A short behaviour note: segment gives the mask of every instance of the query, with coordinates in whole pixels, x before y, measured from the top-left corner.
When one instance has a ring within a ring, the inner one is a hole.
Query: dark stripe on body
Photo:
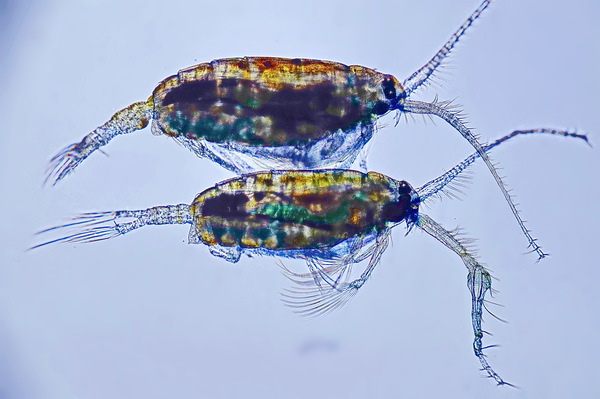
[[[266,146],[290,145],[317,140],[339,129],[346,130],[355,128],[360,123],[370,123],[373,113],[380,114],[387,112],[388,108],[383,102],[365,101],[360,97],[372,95],[368,87],[353,86],[338,87],[330,81],[298,88],[289,85],[277,90],[265,86],[255,81],[235,79],[188,81],[170,90],[162,101],[161,107],[172,105],[172,112],[161,111],[160,122],[167,134],[175,136],[184,135],[190,139],[205,139],[212,142],[237,142],[251,145]],[[261,117],[269,118],[267,127]]]
[[[261,247],[275,249],[306,249],[330,247],[351,237],[380,232],[392,223],[401,221],[411,213],[411,188],[400,193],[400,198],[394,199],[393,188],[385,181],[374,182],[365,175],[362,186],[351,185],[344,177],[358,172],[338,173],[320,172],[309,173],[293,172],[285,173],[275,182],[268,178],[272,174],[263,172],[234,179],[206,191],[198,196],[192,206],[198,235],[202,237],[206,231],[215,244],[252,248]],[[306,185],[296,191],[282,193],[283,188],[300,187],[292,183],[297,180],[314,181],[310,176],[319,176],[339,179],[339,183],[323,187]],[[241,180],[248,186],[237,191],[230,188]],[[272,185],[257,184],[258,180],[264,183],[269,181]],[[262,179],[252,179],[259,174]],[[368,195],[377,193],[375,197]]]

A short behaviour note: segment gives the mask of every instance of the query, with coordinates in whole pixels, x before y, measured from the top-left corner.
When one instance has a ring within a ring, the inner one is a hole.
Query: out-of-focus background
[[[487,314],[485,343],[502,345],[487,351],[489,363],[520,390],[497,387],[481,373],[471,347],[470,302],[465,269],[458,257],[427,235],[399,227],[372,278],[348,305],[335,313],[315,319],[299,318],[280,302],[279,292],[289,285],[273,258],[243,259],[235,265],[211,256],[203,245],[187,245],[187,226],[148,227],[116,239],[93,244],[57,245],[25,252],[37,240],[32,233],[60,223],[79,212],[127,209],[190,202],[197,193],[232,174],[207,160],[198,158],[168,138],[153,136],[149,129],[116,139],[89,159],[57,186],[41,186],[49,157],[108,120],[115,111],[149,96],[157,82],[185,67],[217,58],[250,55],[318,58],[371,67],[404,79],[428,60],[478,5],[478,0],[434,1],[202,1],[5,1],[0,2],[0,114],[2,118],[0,153],[0,398],[199,398],[442,397],[531,398],[600,397],[598,259],[599,151],[582,142],[553,137],[520,137],[493,152],[534,234],[550,257],[537,264],[535,254],[526,254],[526,242],[486,168],[479,164],[462,200],[444,199],[424,211],[449,229],[460,225],[477,242],[480,257],[496,276],[493,312],[509,322],[505,325]],[[414,99],[456,99],[485,141],[519,128],[554,127],[589,133],[592,144],[600,142],[598,105],[600,58],[600,6],[594,1],[497,0],[464,38],[441,77],[443,84],[414,94]],[[404,119],[396,126],[389,115],[372,142],[368,168],[421,185],[472,153],[470,145],[441,120]],[[303,263],[286,261],[286,265],[301,272]]]

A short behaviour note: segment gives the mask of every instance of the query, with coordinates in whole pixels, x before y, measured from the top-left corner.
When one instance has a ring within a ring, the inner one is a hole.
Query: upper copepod
[[[310,273],[294,273],[284,268],[289,278],[301,287],[284,294],[284,302],[300,313],[315,315],[330,312],[352,298],[368,279],[387,247],[391,229],[404,221],[409,231],[414,225],[435,238],[461,257],[468,270],[468,285],[472,298],[472,325],[475,337],[473,345],[474,351],[487,375],[501,385],[508,384],[490,367],[483,354],[481,322],[486,292],[491,289],[491,276],[459,238],[419,210],[420,204],[439,194],[480,156],[475,153],[449,171],[415,190],[408,182],[396,180],[379,173],[336,169],[263,171],[251,173],[223,181],[197,195],[191,204],[162,206],[141,210],[92,213],[83,214],[70,223],[45,230],[40,233],[73,227],[79,228],[74,233],[34,246],[34,248],[57,242],[70,243],[99,241],[122,235],[145,225],[166,224],[191,224],[189,243],[205,243],[212,254],[236,263],[243,253],[286,257],[306,260]],[[517,135],[543,133],[579,138],[587,141],[587,137],[580,134],[544,129],[514,132],[484,147],[485,152]],[[352,279],[350,273],[351,266],[368,258],[368,264],[359,278]]]
[[[542,259],[545,255],[528,230],[494,165],[473,133],[464,125],[459,112],[451,110],[448,102],[422,102],[409,99],[413,92],[430,82],[430,78],[447,57],[465,32],[489,5],[492,0],[485,0],[426,64],[401,83],[394,76],[361,66],[349,66],[336,62],[298,58],[252,57],[221,59],[186,68],[160,82],[147,101],[135,103],[118,112],[105,124],[97,128],[80,142],[68,146],[51,160],[47,178],[57,183],[94,151],[105,145],[115,136],[144,128],[152,121],[152,133],[169,135],[201,157],[206,157],[237,173],[244,173],[259,169],[288,169],[347,168],[354,162],[374,133],[377,120],[391,111],[438,116],[448,122],[474,147],[494,177],[531,248]],[[362,152],[361,168],[366,171],[366,161]]]

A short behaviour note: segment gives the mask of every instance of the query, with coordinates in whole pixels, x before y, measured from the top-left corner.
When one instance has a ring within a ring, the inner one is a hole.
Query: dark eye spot
[[[396,97],[396,91],[393,80],[390,78],[385,78],[382,83],[382,87],[384,95],[387,99],[395,99]]]
[[[412,190],[411,186],[407,183],[405,181],[401,181],[399,185],[398,190],[399,194],[409,194]]]
[[[390,107],[391,106],[387,103],[383,101],[378,101],[373,108],[372,112],[377,115],[381,115],[384,114],[389,111]]]

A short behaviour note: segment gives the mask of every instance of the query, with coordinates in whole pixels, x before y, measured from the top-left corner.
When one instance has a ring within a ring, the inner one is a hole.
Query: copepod
[[[367,281],[388,245],[391,229],[404,222],[409,232],[415,225],[460,256],[468,270],[467,284],[472,297],[472,324],[474,335],[473,349],[485,372],[500,385],[508,384],[493,370],[484,357],[482,343],[483,331],[481,327],[485,295],[491,288],[491,276],[456,233],[446,229],[419,210],[422,203],[445,192],[480,155],[476,152],[441,176],[416,189],[407,182],[394,179],[379,173],[338,169],[258,171],[223,181],[197,195],[191,204],[161,206],[140,210],[128,210],[82,214],[69,223],[45,230],[39,233],[75,228],[71,234],[34,246],[36,248],[53,243],[74,243],[100,241],[119,236],[146,225],[169,224],[191,224],[189,243],[205,243],[212,254],[236,263],[242,254],[275,256],[306,260],[309,273],[294,273],[283,267],[285,273],[297,286],[283,294],[285,303],[301,314],[310,315],[324,314],[344,305]],[[487,151],[516,136],[543,133],[587,140],[585,135],[547,129],[537,129],[514,132],[482,148]],[[369,260],[360,277],[352,278],[350,272],[351,266]]]
[[[209,158],[237,174],[262,169],[294,169],[349,168],[359,156],[362,171],[367,171],[364,148],[375,132],[378,119],[392,111],[437,116],[449,123],[473,146],[485,163],[503,194],[531,249],[541,259],[545,254],[527,228],[495,167],[475,135],[463,122],[460,112],[451,108],[449,102],[423,102],[410,99],[413,92],[431,82],[430,78],[447,58],[460,39],[492,1],[485,0],[479,6],[429,61],[401,83],[396,77],[366,67],[335,62],[300,58],[251,57],[220,59],[186,68],[160,82],[148,100],[135,103],[116,113],[109,121],[86,136],[81,142],[70,145],[51,159],[46,180],[57,182],[75,169],[79,163],[114,137],[144,128],[152,121],[152,133],[169,135],[199,156]]]

